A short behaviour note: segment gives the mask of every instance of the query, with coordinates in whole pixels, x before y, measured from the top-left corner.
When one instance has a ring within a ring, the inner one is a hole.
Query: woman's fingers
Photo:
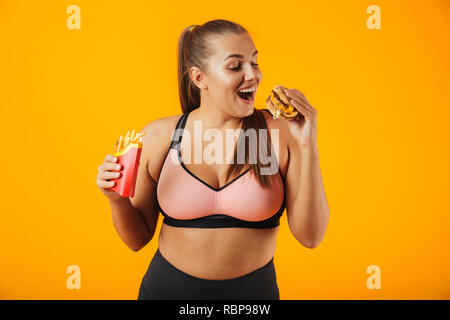
[[[289,90],[288,93],[289,94],[293,96],[297,97],[303,101],[309,104],[309,101],[307,100],[305,95],[300,91],[296,89],[287,89]]]
[[[107,181],[99,179],[97,179],[97,186],[100,188],[104,189],[108,189],[114,187],[115,183],[115,181]]]
[[[107,189],[114,187],[116,183],[114,182],[116,181],[109,181],[101,180],[101,184],[105,187],[102,188],[109,188]]]
[[[305,118],[309,118],[308,119],[312,116],[312,111],[306,107],[304,103],[300,103],[295,100],[292,99],[291,102],[293,106],[297,108],[297,110],[305,116]]]
[[[116,162],[117,162],[117,157],[114,156],[110,154],[108,154],[107,156],[106,154],[105,161]]]
[[[104,162],[98,167],[97,183],[98,187],[105,189],[113,187],[116,183],[113,181],[107,181],[110,179],[115,179],[120,177],[121,173],[116,171],[121,170],[122,166],[121,164],[117,163],[118,158],[110,154],[108,154],[105,158]]]
[[[299,103],[303,103],[308,110],[313,111],[313,109],[310,105],[304,94],[298,90],[294,89],[286,89],[286,94],[290,100],[295,100]]]
[[[101,171],[116,171],[121,169],[123,167],[120,164],[116,163],[108,162],[104,162],[103,164],[99,166],[98,170]]]
[[[118,158],[113,155],[107,154],[103,162],[98,168],[97,182],[96,180],[97,185],[104,195],[111,200],[114,200],[122,198],[117,192],[109,190],[116,185],[116,180],[108,181],[111,179],[116,179],[121,176],[121,172],[117,172],[123,169],[122,165],[118,163]]]
[[[121,174],[120,172],[102,171],[100,171],[98,176],[99,178],[104,180],[113,179],[119,178]]]

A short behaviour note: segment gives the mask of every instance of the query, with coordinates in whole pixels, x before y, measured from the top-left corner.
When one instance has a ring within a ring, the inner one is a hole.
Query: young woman
[[[287,89],[286,93],[292,104],[304,116],[299,120],[274,119],[268,111],[253,108],[254,95],[263,77],[257,63],[257,51],[249,34],[241,25],[225,20],[213,20],[202,25],[187,27],[181,35],[178,47],[179,92],[183,114],[154,120],[142,129],[145,134],[134,198],[123,198],[108,189],[115,185],[113,179],[120,176],[120,167],[112,155],[107,155],[99,169],[97,184],[110,203],[114,225],[120,237],[131,250],[138,251],[154,237],[160,211],[164,217],[160,232],[158,248],[141,283],[138,299],[280,299],[273,260],[280,217],[285,209],[290,230],[296,239],[307,248],[314,248],[322,241],[329,220],[329,209],[322,182],[316,138],[317,112],[297,89]],[[203,136],[215,131],[216,139],[213,154],[232,154],[224,161],[206,161],[204,153],[213,144]],[[230,129],[239,132],[237,144],[224,143],[217,136],[226,136]],[[253,161],[255,141],[244,143],[248,132],[269,134],[256,134],[257,154],[262,156]],[[275,170],[261,170],[271,167],[275,161]],[[200,134],[194,134],[200,126]],[[270,163],[268,156],[276,160]]]

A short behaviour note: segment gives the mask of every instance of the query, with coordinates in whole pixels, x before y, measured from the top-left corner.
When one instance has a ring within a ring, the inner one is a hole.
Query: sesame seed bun
[[[298,119],[301,115],[296,109],[295,107],[290,104],[289,98],[285,95],[284,90],[286,88],[280,85],[276,85],[269,95],[266,100],[266,106],[273,116],[274,120],[280,117],[291,120]]]

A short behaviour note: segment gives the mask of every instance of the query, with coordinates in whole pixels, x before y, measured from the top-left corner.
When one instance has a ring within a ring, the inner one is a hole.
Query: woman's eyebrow
[[[242,55],[238,54],[233,54],[231,55],[226,58],[225,58],[224,62],[225,61],[230,58],[233,57],[239,58],[243,59],[244,57]],[[257,50],[253,53],[252,57],[255,56],[258,52]]]

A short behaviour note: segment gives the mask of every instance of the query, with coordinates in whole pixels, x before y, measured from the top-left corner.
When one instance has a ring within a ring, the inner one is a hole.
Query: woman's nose
[[[247,66],[245,70],[245,80],[247,81],[256,80],[257,78],[257,74],[256,70],[254,70],[252,66]]]

